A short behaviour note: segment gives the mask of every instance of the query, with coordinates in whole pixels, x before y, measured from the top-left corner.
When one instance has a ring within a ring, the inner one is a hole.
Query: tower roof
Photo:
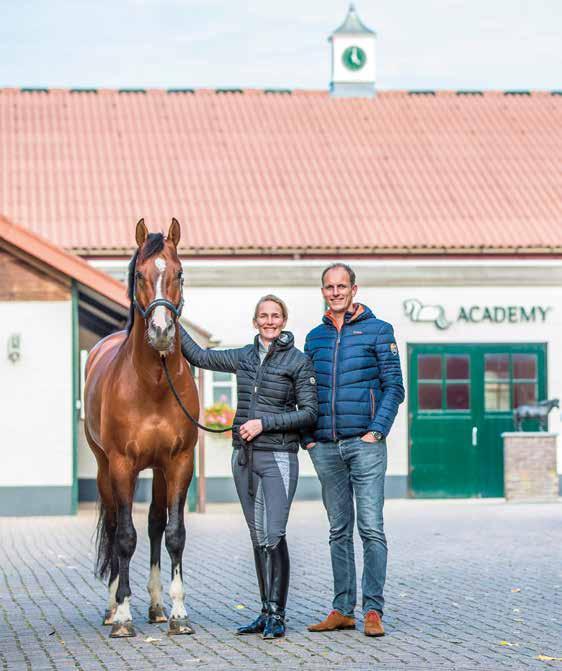
[[[375,31],[368,28],[363,24],[356,11],[354,4],[352,2],[349,7],[347,15],[343,23],[332,33],[331,38],[335,35],[376,35]]]

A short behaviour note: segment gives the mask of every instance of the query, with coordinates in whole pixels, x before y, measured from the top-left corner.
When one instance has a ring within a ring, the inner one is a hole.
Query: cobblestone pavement
[[[320,503],[299,503],[294,506],[288,532],[292,561],[292,580],[288,608],[288,637],[282,641],[267,642],[256,636],[236,637],[232,630],[255,615],[257,599],[249,539],[237,505],[211,506],[207,515],[189,515],[185,568],[188,610],[196,632],[193,636],[167,637],[166,626],[147,624],[148,544],[146,530],[146,506],[137,506],[136,519],[139,541],[132,565],[133,613],[138,636],[133,639],[111,640],[101,622],[106,599],[106,588],[92,577],[95,509],[83,508],[77,517],[0,519],[0,664],[3,669],[111,669],[253,669],[270,667],[288,669],[448,669],[463,670],[562,668],[562,661],[541,661],[539,655],[562,659],[562,512],[558,504],[509,505],[501,501],[446,502],[397,500],[386,503],[386,525],[390,549],[385,622],[387,637],[367,640],[358,621],[358,630],[323,634],[310,634],[304,625],[323,617],[330,609],[331,579],[325,515]],[[167,593],[169,564],[164,552],[165,588]]]

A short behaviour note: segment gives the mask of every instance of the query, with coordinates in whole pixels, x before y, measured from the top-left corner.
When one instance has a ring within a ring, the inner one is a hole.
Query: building
[[[345,260],[356,268],[360,288],[358,299],[395,326],[408,392],[390,437],[387,494],[397,496],[499,496],[503,493],[501,431],[511,427],[513,405],[562,395],[562,171],[562,97],[558,91],[379,91],[370,97],[346,97],[322,91],[194,90],[4,90],[0,90],[0,126],[2,137],[0,209],[7,216],[115,278],[122,279],[133,247],[133,225],[142,215],[153,230],[165,229],[173,215],[182,223],[181,252],[186,274],[186,317],[203,325],[222,346],[240,346],[252,338],[251,312],[258,297],[273,290],[290,305],[290,326],[299,344],[324,311],[318,284],[322,267],[335,260]],[[206,470],[209,501],[233,498],[227,441],[207,438]],[[205,403],[234,393],[232,379],[208,374]],[[318,490],[312,467],[303,453],[300,496],[317,496]],[[552,412],[549,427],[558,432],[561,418]]]

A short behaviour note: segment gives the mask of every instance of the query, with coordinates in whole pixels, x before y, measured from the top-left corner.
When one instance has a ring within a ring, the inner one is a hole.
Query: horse
[[[548,415],[553,408],[559,408],[559,399],[543,400],[535,404],[528,404],[519,406],[513,410],[513,414],[514,426],[517,431],[522,431],[522,419],[540,419],[540,431],[547,431],[548,427]]]
[[[184,511],[187,492],[193,473],[197,428],[184,415],[169,390],[163,372],[161,357],[165,357],[172,382],[183,402],[195,419],[199,416],[198,394],[189,366],[181,354],[179,330],[176,326],[183,304],[183,273],[177,250],[180,237],[180,224],[173,218],[166,238],[162,233],[149,233],[142,218],[135,227],[137,248],[130,262],[128,276],[129,318],[126,330],[111,334],[96,344],[87,359],[85,391],[85,431],[87,440],[97,462],[97,482],[100,498],[96,548],[96,576],[108,579],[108,602],[103,624],[112,626],[110,637],[117,638],[135,636],[130,607],[131,591],[129,579],[129,566],[136,547],[137,536],[132,517],[133,496],[138,473],[145,468],[153,468],[152,498],[148,518],[148,531],[150,542],[149,621],[156,624],[168,621],[163,602],[160,568],[161,547],[163,535],[171,561],[171,584],[169,592],[172,602],[168,628],[170,634],[193,634],[184,603],[182,560],[186,537]]]

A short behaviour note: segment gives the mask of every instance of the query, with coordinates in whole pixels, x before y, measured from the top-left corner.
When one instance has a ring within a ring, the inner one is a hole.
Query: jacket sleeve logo
[[[393,343],[390,344],[390,349],[393,355],[396,356],[398,355],[398,349],[397,344],[393,342]]]

